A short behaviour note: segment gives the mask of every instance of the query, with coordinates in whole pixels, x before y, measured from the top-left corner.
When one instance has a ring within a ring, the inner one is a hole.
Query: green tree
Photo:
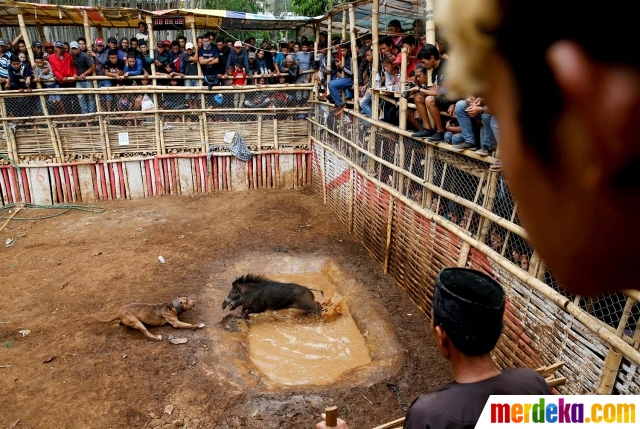
[[[207,9],[214,9],[235,11],[249,13],[260,13],[262,11],[256,0],[206,0],[203,6]],[[224,30],[235,38],[243,41],[252,36],[256,38],[259,44],[263,38],[268,38],[268,32],[262,31],[236,30],[232,29],[226,29]],[[215,31],[218,35],[226,39],[230,37],[222,31]]]
[[[292,7],[292,11],[300,15],[310,17],[320,16],[325,14],[335,5],[340,2],[337,0],[291,0]]]

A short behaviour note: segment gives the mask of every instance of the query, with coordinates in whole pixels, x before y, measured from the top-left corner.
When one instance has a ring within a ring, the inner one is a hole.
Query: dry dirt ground
[[[400,401],[388,383],[398,386],[400,400],[409,405],[419,393],[431,391],[451,380],[451,374],[429,334],[428,321],[382,269],[310,189],[282,191],[267,190],[188,197],[171,196],[131,201],[111,201],[98,204],[106,210],[101,214],[74,211],[47,219],[34,221],[12,221],[0,233],[0,422],[0,428],[48,428],[172,428],[313,428],[326,406],[336,405],[353,428],[370,428],[404,415]],[[229,278],[216,275],[247,252],[277,255],[286,250],[292,255],[325,254],[338,259],[385,307],[402,348],[403,364],[395,376],[370,386],[293,388],[271,391],[258,384],[243,387],[213,370],[226,360],[230,351],[212,341],[212,332],[222,331],[220,303],[230,288]],[[150,328],[151,333],[189,338],[186,345],[150,341],[137,331],[122,326],[97,323],[90,315],[111,315],[123,304],[134,302],[167,302],[184,293],[199,300],[194,309],[180,316],[186,322],[205,322],[208,326],[198,331],[178,331],[168,326]],[[33,217],[52,214],[51,210],[24,210],[16,217]],[[4,245],[9,238],[18,240],[9,248]],[[168,404],[174,408],[171,415],[164,413]],[[158,261],[159,254],[166,259],[165,265]],[[0,210],[0,216],[8,216],[7,210]],[[20,330],[30,330],[25,337]]]

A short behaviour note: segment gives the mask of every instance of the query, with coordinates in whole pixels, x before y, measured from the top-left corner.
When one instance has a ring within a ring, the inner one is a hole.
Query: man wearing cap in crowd
[[[8,80],[8,68],[10,67],[10,63],[11,53],[7,49],[7,42],[3,39],[0,38],[0,90],[3,89],[5,84]]]
[[[110,50],[116,50],[118,53],[118,58],[124,61],[126,60],[126,53],[118,49],[118,42],[116,38],[114,37],[109,37],[107,41],[108,47],[107,51]]]
[[[96,73],[99,76],[104,76],[104,67],[108,60],[108,52],[105,48],[104,39],[99,38],[94,41],[96,51],[88,50],[88,55],[92,58],[95,65]],[[111,86],[111,82],[108,80],[99,80],[98,86],[101,88]]]
[[[34,41],[32,44],[33,54],[35,55],[44,53],[43,52],[43,47],[41,42],[39,41]]]
[[[48,61],[49,57],[50,56],[54,54],[54,47],[53,43],[49,42],[47,42],[44,44],[44,48],[43,59],[46,61]]]
[[[71,54],[65,52],[64,45],[61,41],[56,41],[54,44],[55,53],[48,58],[55,78],[60,82],[61,87],[68,87],[75,86],[75,80],[77,75],[74,60]]]
[[[70,43],[71,52],[76,70],[76,88],[93,88],[92,82],[85,79],[87,76],[92,75],[96,68],[90,56],[86,53],[81,51],[78,42],[74,41]],[[78,94],[78,99],[81,111],[84,114],[96,112],[95,99],[92,94]]]
[[[250,76],[253,74],[249,66],[248,55],[247,51],[243,47],[243,45],[241,41],[238,40],[234,42],[233,48],[230,52],[226,64],[226,71],[232,66],[234,67],[239,66],[243,67],[246,71],[248,76]]]
[[[193,43],[189,42],[185,46],[185,52],[181,54],[181,69],[178,71],[186,76],[198,76],[198,54],[195,52]],[[189,108],[193,109],[198,108],[197,102],[199,97],[195,95],[187,93],[185,97],[189,105]],[[197,87],[201,86],[200,80],[196,79],[184,79],[184,86],[189,87]]]
[[[505,291],[494,279],[478,271],[461,268],[444,268],[436,279],[432,304],[431,329],[440,353],[450,363],[454,376],[454,381],[429,394],[422,394],[413,403],[407,412],[404,429],[447,428],[474,428],[490,395],[549,395],[550,391],[544,379],[531,368],[512,368],[501,372],[496,366],[490,354],[496,345],[503,330],[503,318],[506,301]],[[346,422],[338,418],[338,429],[347,429]],[[316,429],[326,429],[324,421],[317,424]]]
[[[166,41],[158,40],[156,49],[154,53],[154,61],[157,68],[162,67],[165,62],[169,61],[169,56],[168,51],[170,44],[166,44]]]

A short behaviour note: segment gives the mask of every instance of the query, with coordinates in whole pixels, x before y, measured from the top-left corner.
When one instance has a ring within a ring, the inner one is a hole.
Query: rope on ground
[[[54,214],[31,218],[27,217],[20,217],[0,216],[0,219],[22,220],[26,221],[39,220],[56,217],[66,213],[72,210],[76,210],[98,214],[104,213],[105,209],[100,207],[68,204],[50,205],[34,204],[21,204],[18,208],[25,209],[46,209],[63,210]],[[9,209],[16,207],[16,204],[10,204],[0,207],[0,210]]]

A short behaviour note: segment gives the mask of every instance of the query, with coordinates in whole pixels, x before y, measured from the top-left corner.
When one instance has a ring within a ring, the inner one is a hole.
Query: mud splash
[[[371,363],[371,359],[368,348],[347,307],[341,304],[342,298],[336,291],[334,285],[322,274],[317,271],[297,274],[283,274],[267,275],[273,280],[297,283],[325,293],[315,292],[316,300],[322,303],[326,310],[322,318],[315,316],[300,316],[297,310],[290,310],[264,313],[252,317],[248,336],[250,357],[255,366],[266,376],[270,385],[294,386],[299,385],[327,385],[336,382],[344,372]]]

